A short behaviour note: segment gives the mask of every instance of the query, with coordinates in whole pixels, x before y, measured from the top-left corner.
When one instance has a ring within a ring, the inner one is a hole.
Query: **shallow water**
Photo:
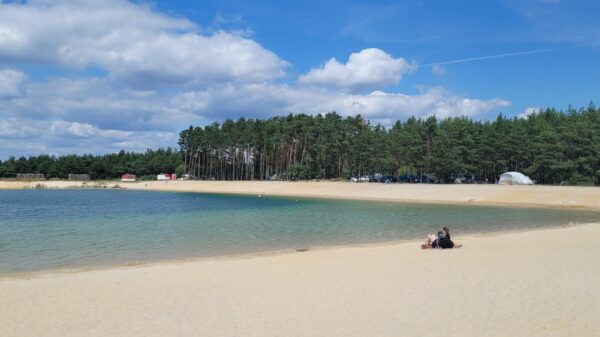
[[[570,223],[600,222],[600,213],[595,212],[543,209],[411,204],[339,200],[138,191],[106,190],[0,190],[0,272],[15,272],[102,265],[119,265],[182,258],[212,256],[335,245],[366,243],[421,238],[447,225],[457,235],[558,226]]]

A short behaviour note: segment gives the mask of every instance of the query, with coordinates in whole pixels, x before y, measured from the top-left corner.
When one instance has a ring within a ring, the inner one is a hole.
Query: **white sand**
[[[420,250],[417,243],[367,247],[353,247],[257,257],[216,259],[71,273],[46,273],[28,278],[0,278],[0,336],[330,336],[600,336],[598,321],[600,314],[600,247],[596,239],[600,234],[600,223],[578,227],[509,234],[493,237],[475,238],[457,237],[466,247],[453,250]]]
[[[582,226],[507,234],[490,237],[465,237],[456,232],[453,239],[464,244],[464,248],[452,250],[419,250],[419,242],[317,250],[300,253],[248,257],[207,259],[188,262],[170,262],[144,266],[73,272],[45,272],[27,276],[0,276],[0,336],[328,336],[600,336],[600,243],[600,223]],[[159,186],[134,185],[143,188],[160,188],[201,190],[216,189],[223,192],[246,192],[272,194],[293,185],[292,194],[328,196],[342,194],[346,197],[358,198],[368,189],[370,199],[407,200],[434,202],[463,202],[462,198],[476,198],[472,203],[486,203],[593,208],[599,206],[597,188],[466,186],[444,186],[414,187],[325,183],[316,188],[310,183],[293,184],[251,183],[246,184],[170,182]],[[502,198],[493,195],[492,191],[500,191]],[[564,203],[557,203],[554,198],[563,198]]]
[[[158,181],[127,183],[117,181],[97,182],[46,181],[38,182],[16,182],[0,181],[0,188],[32,188],[38,185],[49,188],[97,187],[175,191],[252,194],[260,195],[317,197],[414,202],[513,206],[595,209],[600,210],[600,187],[545,186],[537,185],[531,186],[503,186],[490,184],[482,185],[385,184],[375,183],[319,182],[273,182],[251,181],[242,182],[212,181]]]

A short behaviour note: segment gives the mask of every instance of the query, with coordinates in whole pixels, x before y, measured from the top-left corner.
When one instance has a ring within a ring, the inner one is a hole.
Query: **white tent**
[[[501,175],[499,180],[499,184],[504,185],[532,185],[534,184],[532,180],[527,176],[519,172],[506,172]]]

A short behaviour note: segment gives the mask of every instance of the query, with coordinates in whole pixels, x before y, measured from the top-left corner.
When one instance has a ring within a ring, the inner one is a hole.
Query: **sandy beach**
[[[443,204],[494,205],[516,207],[543,207],[600,210],[600,187],[553,186],[511,186],[487,184],[483,185],[457,185],[411,184],[352,183],[344,182],[274,182],[252,181],[154,181],[127,183],[116,181],[85,182],[71,181],[35,181],[31,182],[9,181],[0,181],[0,189],[34,188],[37,186],[43,188],[122,188],[126,189],[191,192],[246,194],[278,196],[292,196],[405,202]]]
[[[319,249],[300,252],[206,259],[84,271],[50,271],[24,275],[0,275],[0,336],[411,336],[599,336],[600,330],[596,318],[600,316],[600,268],[599,223],[577,226],[470,238],[457,232],[452,239],[464,244],[464,248],[452,250],[421,250],[416,242]],[[118,185],[141,189],[308,196],[439,203],[456,203],[596,209],[600,203],[600,190],[596,188],[529,186],[393,185],[333,183],[266,183],[182,182],[154,182]],[[46,187],[77,187],[74,183],[45,181]],[[22,183],[14,183],[12,188],[23,188]]]

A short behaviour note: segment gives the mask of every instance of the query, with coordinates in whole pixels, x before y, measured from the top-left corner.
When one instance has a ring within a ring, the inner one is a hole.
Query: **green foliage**
[[[92,179],[115,179],[125,172],[152,179],[159,173],[190,174],[198,179],[215,180],[282,180],[343,179],[378,173],[391,176],[433,174],[445,182],[451,182],[458,176],[468,176],[493,182],[505,171],[521,171],[541,184],[600,185],[600,109],[591,104],[586,109],[559,111],[551,109],[523,118],[509,119],[500,114],[494,121],[474,121],[465,117],[437,120],[434,116],[425,119],[411,118],[403,122],[398,121],[389,130],[380,125],[372,125],[361,116],[342,117],[334,112],[323,115],[292,114],[263,120],[241,118],[236,121],[230,119],[201,127],[192,126],[180,132],[180,152],[170,149],[148,150],[144,153],[122,152],[100,156],[83,155],[20,157],[0,161],[0,177],[13,177],[18,173],[43,173],[49,178],[66,178],[69,173],[88,173]]]
[[[69,155],[57,157],[45,155],[33,156],[28,158],[22,157],[18,159],[12,157],[5,161],[0,161],[0,177],[13,178],[19,173],[42,173],[48,178],[66,179],[69,174],[89,174],[91,179],[112,179],[119,178],[122,174],[127,173],[150,177],[155,180],[158,173],[173,173],[179,165],[183,165],[180,152],[170,149],[148,150],[144,153],[122,152],[97,156],[89,155]]]
[[[411,175],[415,176],[419,173],[417,171],[414,167],[408,166],[402,166],[398,169],[397,174],[399,176],[406,176]]]
[[[311,179],[313,175],[310,169],[307,165],[301,165],[295,164],[291,166],[290,167],[287,174],[288,179],[293,181],[302,180],[306,180]]]
[[[504,171],[522,171],[541,184],[600,184],[600,111],[592,103],[588,108],[561,112],[551,109],[523,118],[509,119],[500,114],[495,121],[474,121],[465,117],[437,120],[434,116],[424,119],[410,118],[404,122],[397,121],[390,129],[371,124],[360,116],[343,118],[334,112],[323,115],[310,116],[303,114],[275,117],[265,120],[241,119],[237,121],[227,120],[222,124],[216,123],[203,127],[191,127],[181,132],[179,141],[184,161],[184,171],[201,179],[250,180],[264,180],[274,176],[278,179],[296,180],[321,179],[343,179],[378,173],[395,176],[433,174],[445,182],[451,182],[458,176],[475,177],[482,181],[495,182]]]

